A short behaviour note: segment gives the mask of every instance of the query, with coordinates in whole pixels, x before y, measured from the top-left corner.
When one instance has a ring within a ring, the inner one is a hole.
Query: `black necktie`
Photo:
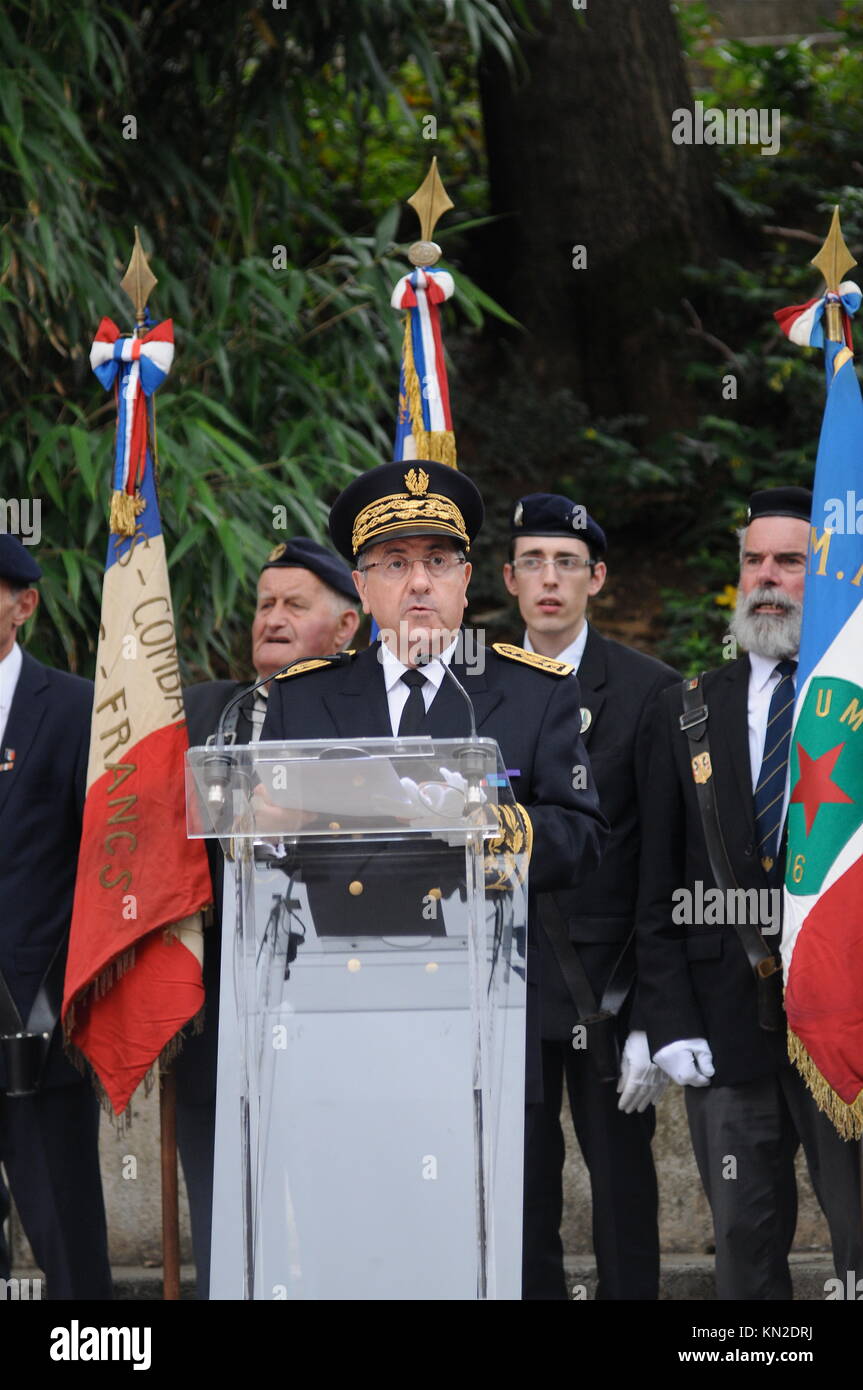
[[[427,717],[423,695],[423,687],[426,683],[426,678],[419,670],[409,669],[400,678],[409,688],[409,696],[403,708],[398,728],[398,737],[428,733]]]
[[[768,874],[772,869],[777,855],[795,702],[794,677],[797,661],[786,660],[777,664],[774,669],[780,676],[770,702],[762,763],[754,796],[755,821],[759,855]]]

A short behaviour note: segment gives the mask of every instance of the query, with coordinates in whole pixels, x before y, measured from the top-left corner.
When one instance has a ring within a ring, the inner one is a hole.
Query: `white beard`
[[[802,613],[802,604],[791,599],[781,591],[765,587],[758,587],[745,596],[738,590],[735,612],[730,624],[730,632],[744,650],[775,660],[789,659],[797,656],[800,644]],[[754,608],[766,602],[784,609],[781,615],[755,613]]]

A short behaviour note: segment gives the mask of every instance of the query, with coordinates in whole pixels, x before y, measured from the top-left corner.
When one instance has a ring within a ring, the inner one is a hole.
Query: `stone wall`
[[[102,1172],[108,1210],[111,1257],[115,1267],[160,1265],[161,1220],[157,1097],[136,1099],[131,1130],[118,1137],[110,1120],[103,1121],[101,1141]],[[660,1182],[660,1222],[662,1250],[668,1253],[704,1255],[712,1244],[710,1218],[692,1154],[681,1090],[671,1086],[660,1104],[654,1149]],[[564,1113],[567,1148],[563,1233],[564,1247],[569,1256],[591,1253],[589,1182],[569,1121]],[[827,1230],[801,1156],[798,1160],[800,1207],[795,1249],[799,1251],[830,1251]],[[184,1263],[191,1260],[187,1203],[181,1174],[181,1252]],[[17,1263],[30,1264],[29,1253],[19,1234],[16,1241]]]
[[[671,1085],[658,1107],[654,1153],[659,1178],[661,1249],[668,1253],[705,1254],[711,1249],[712,1233],[709,1209],[702,1190],[691,1147],[681,1087]],[[564,1248],[569,1255],[591,1252],[589,1180],[569,1121],[564,1113],[564,1128],[567,1135],[567,1158],[563,1231]],[[830,1247],[826,1223],[816,1200],[802,1156],[798,1156],[798,1190],[800,1199],[795,1251],[829,1251]]]

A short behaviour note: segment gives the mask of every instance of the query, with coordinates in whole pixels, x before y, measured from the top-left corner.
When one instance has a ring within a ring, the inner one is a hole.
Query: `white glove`
[[[668,1078],[659,1067],[651,1062],[648,1040],[645,1031],[635,1030],[628,1034],[623,1050],[620,1076],[616,1088],[620,1095],[618,1109],[628,1114],[634,1112],[641,1113],[651,1104],[656,1104],[668,1085]]]
[[[402,787],[414,809],[420,813],[429,812],[444,819],[461,817],[464,813],[468,788],[468,783],[462,774],[445,768],[439,768],[443,782],[427,781],[419,784],[407,777],[400,778]],[[486,801],[485,793],[481,793],[482,804]]]
[[[707,1086],[715,1071],[710,1047],[704,1038],[678,1040],[668,1044],[658,1050],[653,1059],[656,1064],[673,1080],[679,1084],[700,1087]]]
[[[400,781],[414,814],[421,816],[431,814],[446,819],[462,816],[464,807],[465,797],[463,791],[456,786],[435,782],[426,782],[419,784],[407,777],[402,777]]]

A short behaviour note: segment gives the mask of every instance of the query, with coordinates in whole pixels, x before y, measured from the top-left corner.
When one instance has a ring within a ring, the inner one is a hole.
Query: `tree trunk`
[[[536,5],[536,33],[522,45],[530,75],[515,86],[497,57],[489,55],[480,74],[493,212],[501,217],[486,237],[484,282],[530,333],[529,350],[518,355],[542,390],[568,386],[597,415],[641,414],[648,418],[648,434],[685,420],[690,413],[683,376],[680,332],[668,325],[688,290],[682,272],[686,264],[703,264],[735,239],[725,209],[712,188],[711,149],[672,143],[673,111],[694,104],[670,0],[588,0],[583,11],[568,0],[551,0],[547,14]]]

